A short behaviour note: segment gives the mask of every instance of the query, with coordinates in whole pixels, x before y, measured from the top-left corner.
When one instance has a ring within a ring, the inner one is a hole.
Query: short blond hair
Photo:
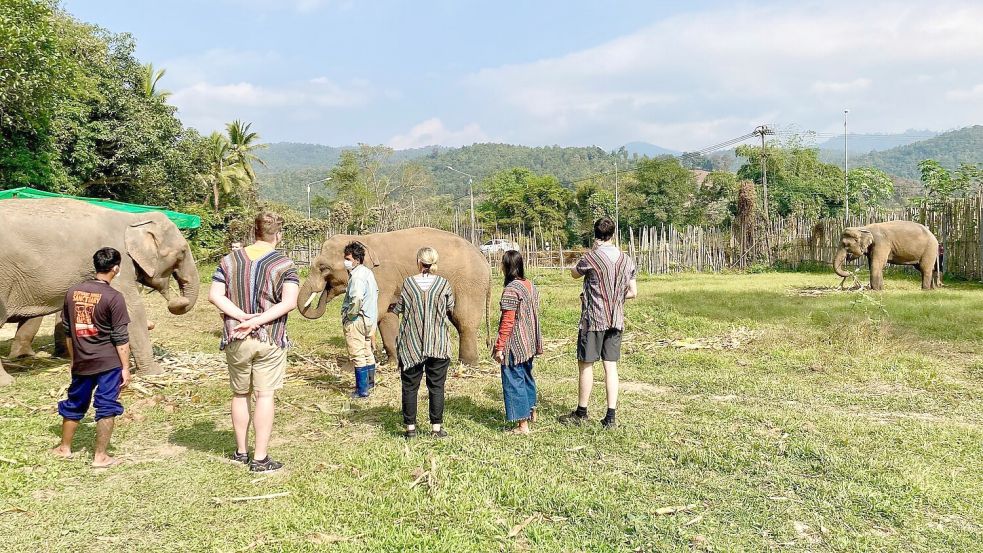
[[[274,212],[264,211],[257,215],[254,222],[256,239],[265,241],[269,241],[275,238],[276,234],[282,231],[284,219]]]
[[[417,251],[417,260],[425,266],[429,266],[431,271],[436,269],[439,257],[437,251],[431,247],[423,247]]]

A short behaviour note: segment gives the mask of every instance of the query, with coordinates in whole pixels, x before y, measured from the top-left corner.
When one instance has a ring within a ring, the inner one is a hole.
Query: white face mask
[[[344,265],[347,271],[349,271],[349,272],[353,270],[355,266],[353,261],[347,259],[345,260],[344,261]]]

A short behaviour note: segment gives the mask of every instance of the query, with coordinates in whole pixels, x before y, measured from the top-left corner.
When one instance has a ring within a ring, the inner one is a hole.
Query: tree
[[[163,102],[171,95],[171,92],[157,89],[157,85],[166,73],[166,69],[155,69],[152,63],[148,63],[143,66],[142,80],[141,82],[143,94],[148,98],[156,98]]]
[[[955,175],[954,180],[957,188],[961,190],[966,194],[973,194],[983,192],[983,164],[960,163]]]
[[[232,146],[228,138],[218,132],[214,132],[207,138],[206,157],[208,170],[200,175],[199,179],[212,189],[213,207],[217,213],[220,209],[220,193],[230,194],[236,190],[249,185],[249,178],[244,168],[234,157]]]
[[[932,200],[939,200],[951,197],[957,192],[957,183],[953,180],[950,172],[937,161],[932,159],[926,159],[918,163],[919,170],[921,174],[921,181],[926,190],[928,198]]]
[[[767,169],[768,173],[769,210],[783,216],[795,213],[813,217],[829,217],[839,215],[844,210],[845,196],[843,172],[838,166],[820,161],[818,149],[804,147],[798,137],[794,137],[785,144],[769,144],[766,150]],[[736,149],[737,155],[747,159],[737,172],[737,178],[750,180],[757,183],[761,183],[761,148],[744,144]],[[763,198],[759,203],[762,207],[765,203]]]
[[[248,178],[251,185],[255,185],[256,179],[253,162],[265,166],[265,162],[254,153],[267,146],[258,142],[260,138],[259,133],[251,131],[251,123],[246,123],[238,120],[226,124],[226,128],[230,150],[230,156],[243,170]]]
[[[498,172],[481,183],[481,188],[487,192],[486,199],[479,209],[488,224],[496,224],[501,228],[517,231],[535,230],[546,236],[553,236],[565,241],[569,213],[574,205],[574,193],[562,186],[557,178],[551,175],[536,175],[526,168],[515,168]]]
[[[880,206],[892,198],[894,193],[894,183],[888,175],[879,169],[868,167],[861,167],[849,171],[848,178],[850,205],[860,209]]]
[[[636,204],[635,208],[638,218],[637,224],[652,226],[663,224],[681,225],[689,222],[688,207],[697,191],[697,186],[693,173],[681,165],[678,159],[670,157],[661,157],[653,159],[644,159],[638,162],[635,172],[637,183],[628,190],[634,197],[629,201]]]
[[[589,244],[593,234],[593,223],[599,218],[605,216],[615,217],[615,194],[610,190],[603,188],[597,183],[593,181],[587,181],[577,187],[574,198],[576,209],[578,225],[577,232],[582,243]]]

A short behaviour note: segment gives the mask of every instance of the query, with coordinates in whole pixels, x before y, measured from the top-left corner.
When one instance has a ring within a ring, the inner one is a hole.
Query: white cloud
[[[387,144],[395,149],[402,149],[415,148],[433,145],[452,146],[458,146],[487,141],[488,137],[477,124],[471,123],[456,131],[447,129],[439,118],[431,118],[420,123],[411,128],[407,133],[393,136]]]
[[[208,82],[199,82],[175,91],[168,101],[178,108],[179,115],[185,123],[205,132],[222,128],[225,122],[238,118],[250,121],[261,120],[293,120],[309,122],[318,118],[323,112],[343,108],[351,108],[365,105],[374,95],[369,83],[361,81],[342,86],[324,77],[318,77],[308,81],[280,86],[262,86],[247,82],[219,84]]]
[[[974,86],[968,89],[959,89],[951,90],[946,93],[946,99],[956,101],[978,101],[983,100],[983,83]]]
[[[774,3],[770,5],[731,3],[669,17],[633,33],[581,51],[533,62],[484,69],[467,76],[463,82],[489,116],[488,130],[500,133],[495,124],[508,125],[509,139],[535,143],[598,143],[613,146],[631,140],[645,140],[672,148],[693,149],[746,133],[761,123],[796,123],[823,132],[837,127],[842,108],[849,107],[858,129],[889,131],[911,128],[944,128],[983,121],[983,106],[950,108],[942,101],[950,90],[950,99],[975,98],[983,64],[983,3],[955,2],[839,2]]]

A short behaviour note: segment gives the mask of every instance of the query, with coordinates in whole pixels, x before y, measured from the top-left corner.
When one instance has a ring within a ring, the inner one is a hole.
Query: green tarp
[[[156,211],[163,213],[180,229],[195,229],[200,227],[201,221],[199,216],[181,213],[164,209],[159,207],[125,203],[111,200],[81,197],[42,191],[27,187],[23,187],[6,190],[0,190],[0,200],[16,198],[30,199],[53,198],[65,198],[78,200],[90,203],[114,210],[133,213]]]

